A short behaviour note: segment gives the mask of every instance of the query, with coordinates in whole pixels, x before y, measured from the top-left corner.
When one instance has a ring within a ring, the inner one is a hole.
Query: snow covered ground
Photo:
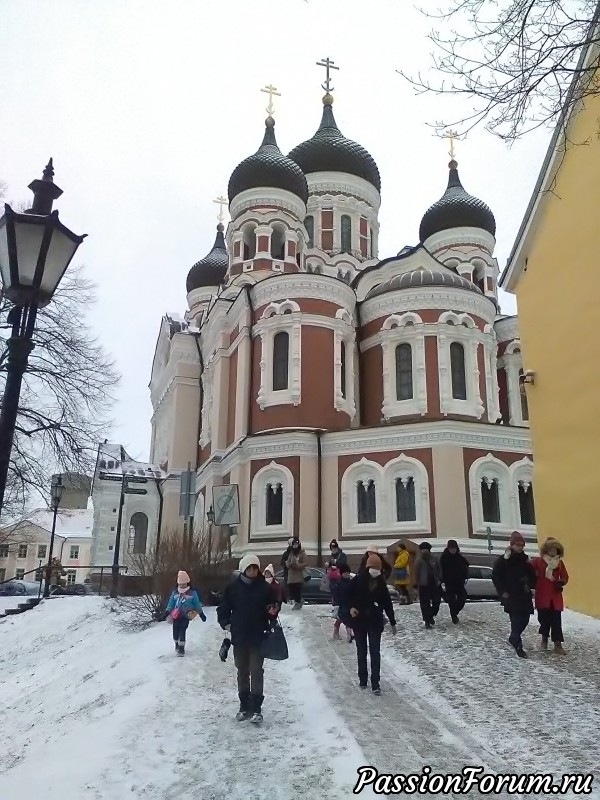
[[[137,633],[123,629],[108,600],[92,597],[69,597],[52,600],[25,614],[0,620],[0,672],[3,689],[0,747],[0,799],[32,795],[48,800],[243,800],[295,800],[302,795],[338,800],[351,798],[359,767],[368,764],[385,773],[420,772],[425,764],[443,773],[455,773],[468,764],[480,764],[495,772],[595,772],[594,797],[600,797],[600,621],[566,613],[565,626],[569,656],[562,658],[535,650],[538,638],[533,624],[525,637],[532,656],[528,661],[517,659],[506,644],[506,618],[495,603],[467,606],[460,626],[452,626],[443,607],[435,631],[422,629],[417,606],[398,609],[398,637],[384,636],[381,698],[358,690],[354,646],[331,639],[331,619],[327,607],[306,607],[296,614],[284,609],[283,621],[290,648],[290,660],[266,665],[265,723],[260,729],[233,720],[237,705],[233,659],[223,665],[216,655],[223,635],[210,608],[206,625],[197,620],[190,626],[187,658],[175,659],[167,623]],[[374,797],[370,789],[359,796]]]

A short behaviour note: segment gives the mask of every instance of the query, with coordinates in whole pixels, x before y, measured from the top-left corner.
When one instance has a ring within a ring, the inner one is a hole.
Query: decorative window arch
[[[481,418],[485,410],[481,395],[479,361],[479,348],[485,335],[477,328],[473,319],[467,314],[458,314],[449,310],[440,315],[438,322],[438,361],[440,396],[440,409],[443,414],[456,414]],[[458,349],[462,346],[462,354]]]
[[[374,462],[363,458],[358,462],[352,465],[346,470],[342,478],[342,525],[344,533],[353,534],[358,534],[381,527],[381,503],[380,498],[382,486],[382,468]]]
[[[335,314],[335,318],[341,320],[349,326],[353,327],[353,318],[351,313],[346,309],[338,309]]]
[[[477,459],[471,466],[469,472],[469,486],[473,532],[483,534],[488,526],[494,532],[508,533],[518,527],[517,523],[513,488],[509,467],[490,453],[484,457]]]
[[[286,227],[277,223],[273,223],[271,227],[270,244],[270,248],[271,258],[282,261],[285,259],[286,239]]]
[[[501,363],[505,370],[508,399],[509,415],[509,424],[516,426],[529,427],[529,411],[525,386],[520,380],[520,376],[523,372],[523,359],[520,340],[516,339],[507,344]]]
[[[384,484],[386,504],[386,510],[389,515],[387,523],[390,530],[429,534],[431,530],[429,488],[429,478],[427,470],[423,463],[402,453],[399,457],[389,462],[384,469]]]
[[[451,374],[452,398],[459,400],[467,400],[465,356],[465,349],[463,343],[454,341],[450,346],[450,360]]]
[[[519,526],[528,529],[534,528],[536,524],[534,495],[533,484],[533,462],[527,457],[515,463],[510,468],[512,487],[515,496],[516,506],[515,510]]]
[[[334,338],[334,390],[333,405],[336,410],[346,412],[352,420],[356,414],[355,397],[355,377],[356,373],[355,364],[356,337],[354,326],[347,320],[350,316],[348,312],[341,312],[348,316],[338,318],[333,334]]]
[[[254,477],[251,486],[251,537],[289,538],[294,535],[294,505],[295,483],[293,473],[285,466],[274,461],[258,471]]]
[[[271,406],[288,404],[299,405],[301,397],[301,331],[300,310],[298,304],[290,300],[279,303],[271,303],[265,309],[255,328],[257,335],[261,337],[260,384],[257,401],[261,409]]]
[[[383,352],[383,398],[382,415],[385,420],[395,417],[420,414],[421,416],[427,413],[427,394],[425,344],[425,327],[420,316],[412,311],[402,314],[393,314],[384,321],[381,328],[381,340]]]
[[[145,555],[147,550],[148,524],[148,518],[146,514],[142,512],[135,512],[130,519],[129,530],[130,534],[129,537],[128,550],[130,554],[137,555]]]
[[[257,242],[256,237],[256,223],[248,222],[243,226],[242,230],[243,238],[242,242],[243,254],[243,260],[246,261],[253,259],[256,254],[256,246]]]
[[[272,387],[273,391],[286,391],[289,387],[289,362],[290,336],[288,331],[279,331],[274,334],[273,339],[272,376]]]

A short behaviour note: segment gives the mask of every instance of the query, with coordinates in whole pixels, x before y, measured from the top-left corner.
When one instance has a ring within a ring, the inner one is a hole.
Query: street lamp
[[[208,565],[210,566],[211,561],[212,543],[212,530],[215,520],[215,515],[214,510],[212,504],[209,509],[206,513],[207,520],[209,524],[208,541]]]
[[[57,514],[65,487],[62,483],[62,476],[58,475],[52,483],[51,490],[51,507],[53,511],[53,519],[49,551],[44,590],[44,598],[48,598],[50,593],[50,586],[52,563],[53,551],[57,518]]]
[[[53,203],[63,192],[53,181],[54,172],[51,158],[40,180],[34,180],[29,186],[34,195],[32,208],[24,213],[16,213],[8,204],[4,205],[4,214],[0,219],[0,274],[2,279],[4,296],[14,304],[8,316],[8,321],[12,326],[12,333],[6,344],[8,352],[5,389],[0,412],[0,513],[2,509],[17,417],[22,380],[27,367],[29,356],[34,347],[32,339],[38,309],[47,305],[51,300],[77,249],[85,237],[76,235],[59,221],[58,211],[52,211]]]

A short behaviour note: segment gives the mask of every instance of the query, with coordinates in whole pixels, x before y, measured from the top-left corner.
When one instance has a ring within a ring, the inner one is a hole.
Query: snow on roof
[[[57,514],[56,535],[66,538],[71,537],[80,537],[91,538],[93,526],[93,507],[85,509],[59,509]],[[51,532],[53,520],[53,511],[49,509],[38,509],[28,516],[28,520],[34,524]]]

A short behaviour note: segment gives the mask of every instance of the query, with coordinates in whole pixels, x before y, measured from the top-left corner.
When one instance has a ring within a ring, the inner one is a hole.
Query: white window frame
[[[342,528],[344,535],[364,536],[370,532],[376,533],[381,531],[381,519],[382,507],[380,495],[383,477],[382,468],[378,464],[363,457],[361,460],[349,466],[342,477],[341,490]],[[358,507],[357,486],[359,482],[371,481],[375,482],[376,511],[376,523],[358,523]]]
[[[479,377],[478,349],[481,342],[481,335],[477,328],[473,319],[466,313],[458,314],[452,311],[447,311],[440,316],[438,323],[438,331],[443,326],[445,331],[438,334],[439,403],[442,415],[454,414],[481,418],[485,410],[481,396]],[[450,348],[455,341],[464,347],[465,363],[466,400],[457,399],[452,396],[452,381]]]
[[[472,525],[473,533],[485,534],[487,526],[495,534],[506,534],[519,529],[518,520],[515,513],[515,506],[514,491],[512,487],[512,479],[509,467],[490,453],[476,460],[469,469],[469,487]],[[483,508],[481,490],[481,483],[484,478],[496,479],[498,483],[498,493],[500,513],[500,523],[486,522],[483,518]]]
[[[267,407],[283,405],[301,405],[301,313],[298,304],[293,301],[287,300],[281,303],[272,303],[267,306],[260,320],[255,326],[254,331],[261,339],[260,384],[256,402],[263,411]],[[288,388],[283,390],[273,390],[273,350],[274,336],[281,331],[289,334],[288,369]]]
[[[20,559],[27,559],[27,558],[29,554],[29,546],[26,544],[19,544],[17,550],[17,558]],[[23,547],[25,550],[25,555],[21,555],[21,551]]]
[[[293,536],[294,522],[294,507],[295,485],[293,474],[287,467],[272,460],[271,463],[260,469],[253,478],[251,486],[251,515],[250,536],[257,538],[287,539]],[[283,492],[282,505],[282,525],[266,525],[266,494],[267,484],[281,483]]]
[[[384,485],[386,493],[382,497],[390,519],[384,521],[387,530],[398,532],[423,533],[428,535],[431,531],[431,522],[428,471],[423,463],[402,453],[401,455],[386,464],[384,471]],[[396,479],[406,480],[411,477],[414,481],[416,520],[410,521],[397,521],[396,516]]]
[[[48,545],[38,545],[37,559],[39,560],[43,560],[47,558],[48,549]],[[42,554],[42,550],[43,548],[43,552]]]
[[[529,427],[529,420],[524,420],[522,415],[521,396],[521,388],[519,374],[523,367],[523,360],[521,344],[520,340],[514,340],[508,344],[502,358],[502,364],[506,374],[509,411],[509,424],[514,426],[525,427]]]
[[[534,471],[533,462],[529,457],[525,457],[519,461],[512,464],[510,468],[511,481],[511,485],[514,495],[516,528],[514,529],[535,534],[538,526],[523,524],[521,520],[519,497],[519,483],[526,484],[529,491],[533,491],[534,479]],[[534,507],[535,505],[535,492],[534,494]]]
[[[355,366],[356,333],[352,315],[347,309],[338,309],[335,316],[334,329],[334,392],[333,403],[335,410],[347,413],[352,420],[356,414],[355,391],[355,383],[356,379]],[[341,355],[343,343],[346,347],[346,398],[342,394],[342,360]]]
[[[413,312],[400,315],[396,314],[392,315],[385,320],[381,329],[383,357],[383,394],[382,417],[386,421],[393,417],[419,414],[423,417],[427,412],[428,406],[426,374],[425,338],[426,328],[420,316]],[[412,357],[413,398],[399,401],[396,396],[396,347],[404,343],[410,344]]]
[[[79,560],[80,549],[80,545],[70,545],[69,556],[69,560]],[[78,552],[77,553],[74,557],[72,554],[74,549]]]
[[[201,425],[201,431],[199,441],[199,446],[204,447],[211,441],[212,435],[212,417],[213,397],[214,363],[211,362],[205,366],[202,376],[203,397],[202,402]]]
[[[77,569],[67,569],[65,577],[67,585],[74,585],[77,581]]]
[[[498,376],[497,343],[497,338],[496,333],[492,325],[487,324],[484,329],[484,340],[483,344],[486,380],[486,392],[487,398],[488,420],[492,423],[496,423],[501,416],[500,407]]]

